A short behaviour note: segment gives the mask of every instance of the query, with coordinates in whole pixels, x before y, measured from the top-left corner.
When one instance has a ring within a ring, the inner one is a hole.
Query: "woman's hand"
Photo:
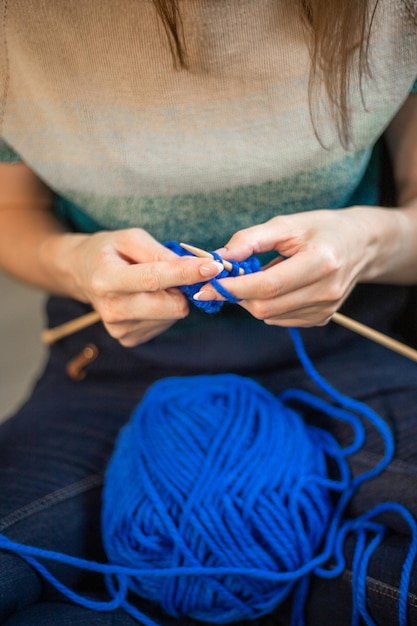
[[[187,299],[177,287],[207,280],[217,275],[223,269],[220,263],[189,257],[180,257],[159,243],[146,232],[140,229],[128,229],[119,231],[101,232],[92,235],[76,234],[57,234],[47,239],[43,245],[42,253],[47,265],[54,263],[61,276],[61,283],[67,285],[67,290],[77,299],[90,303],[99,314],[110,335],[116,338],[124,346],[131,347],[149,340],[166,330],[178,320],[186,317],[189,311]]]
[[[383,282],[395,284],[417,284],[417,94],[411,94],[387,129],[385,135],[392,163],[399,207],[394,209],[361,206],[338,210],[322,210],[275,218],[264,224],[238,232],[219,253],[226,259],[242,260],[253,254],[275,250],[288,259],[284,261],[272,263],[260,273],[247,276],[225,279],[222,283],[235,296],[242,299],[241,305],[255,316],[269,324],[308,326],[325,324],[344,301],[357,282]],[[211,287],[205,286],[199,295],[200,300],[220,299],[219,295]]]
[[[64,226],[54,215],[54,194],[24,163],[12,164],[0,164],[0,266],[19,279],[55,294],[74,298],[91,304],[100,315],[109,333],[126,346],[133,346],[151,339],[188,314],[188,301],[179,289],[175,287],[204,281],[214,277],[223,269],[221,264],[191,257],[179,257],[139,228],[88,234],[65,233]]]
[[[254,254],[274,251],[282,255],[265,267],[262,272],[222,280],[221,284],[240,300],[240,305],[254,316],[268,324],[284,326],[309,326],[326,324],[341,305],[358,281],[374,280],[385,271],[387,259],[393,259],[396,254],[396,242],[400,242],[404,229],[402,213],[391,209],[355,207],[341,210],[321,210],[273,218],[268,222],[237,232],[219,253],[225,259],[241,261]],[[198,296],[198,300],[222,299],[211,286],[204,286]]]

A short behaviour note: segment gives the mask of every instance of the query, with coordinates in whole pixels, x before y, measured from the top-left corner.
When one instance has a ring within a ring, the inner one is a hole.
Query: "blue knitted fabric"
[[[320,397],[292,388],[276,397],[250,379],[231,374],[164,379],[152,385],[119,436],[105,476],[102,515],[102,536],[109,563],[96,563],[19,544],[0,534],[0,548],[18,553],[69,599],[93,610],[112,610],[120,606],[145,626],[158,626],[138,609],[134,598],[140,596],[158,603],[164,611],[180,619],[186,616],[214,624],[224,624],[259,617],[272,611],[289,595],[292,599],[292,626],[301,626],[311,576],[330,578],[340,575],[345,565],[343,550],[346,536],[352,532],[357,538],[353,565],[352,596],[352,626],[358,626],[362,618],[368,626],[374,624],[366,603],[366,573],[370,557],[385,535],[379,516],[390,510],[407,521],[411,532],[410,546],[399,582],[398,624],[407,625],[407,593],[411,570],[417,550],[417,525],[407,509],[395,503],[383,503],[357,519],[345,518],[346,507],[360,485],[381,473],[393,457],[393,439],[385,422],[367,406],[338,392],[316,372],[304,349],[298,331],[290,331],[301,364],[320,390]],[[54,577],[42,562],[47,558],[104,574],[110,600],[99,602],[75,593]],[[376,428],[385,444],[385,454],[374,468],[356,477],[351,476],[348,458],[359,450],[365,441],[365,426]],[[328,431],[305,424],[304,414],[313,410],[352,427],[352,443],[343,448]],[[335,475],[328,476],[329,460],[336,469]]]
[[[213,279],[206,281],[180,287],[184,294],[191,300],[196,293],[208,282],[229,302],[237,303],[238,299],[236,298],[219,283],[219,279],[237,276],[241,267],[247,275],[248,274],[262,270],[258,259],[253,256],[239,264],[235,261],[230,261],[232,268],[231,272],[225,269]],[[207,301],[199,301],[193,300],[194,305],[208,313],[218,313],[224,304],[224,301],[219,300]],[[184,249],[176,242],[165,242],[165,246],[180,256],[194,256],[192,253]],[[211,252],[213,258],[221,262],[223,261],[216,252]]]

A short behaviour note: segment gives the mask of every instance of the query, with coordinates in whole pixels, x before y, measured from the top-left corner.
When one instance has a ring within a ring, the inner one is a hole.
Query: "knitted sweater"
[[[372,77],[364,79],[361,90],[356,76],[352,79],[350,107],[352,147],[343,149],[325,97],[312,103],[320,142],[312,125],[308,103],[309,57],[305,31],[291,0],[180,0],[188,58],[188,69],[175,69],[164,29],[150,0],[68,0],[59,3],[48,0],[0,0],[1,15],[0,32],[0,159],[25,161],[57,194],[56,210],[79,231],[141,226],[159,240],[183,240],[210,249],[223,244],[237,230],[284,213],[375,202],[377,182],[368,169],[373,147],[412,89],[417,77],[417,10],[404,0],[380,0],[375,18],[370,48]]]

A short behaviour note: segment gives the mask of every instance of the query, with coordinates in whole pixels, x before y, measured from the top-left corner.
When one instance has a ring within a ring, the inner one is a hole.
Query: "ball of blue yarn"
[[[311,560],[321,543],[332,512],[331,500],[327,484],[326,454],[315,429],[306,426],[298,414],[254,381],[232,374],[164,379],[153,385],[120,435],[106,474],[102,514],[103,541],[110,562],[141,570],[141,575],[128,577],[127,584],[132,591],[161,605],[165,611],[175,616],[187,615],[200,620],[221,623],[253,618],[269,613],[293,588],[298,578],[290,575]],[[276,573],[291,573],[278,583]]]
[[[165,611],[177,617],[186,616],[212,623],[224,624],[259,617],[272,611],[292,592],[291,626],[303,626],[309,579],[312,574],[327,579],[340,575],[345,567],[344,542],[349,532],[357,536],[352,567],[352,626],[362,619],[369,625],[375,624],[366,604],[367,567],[374,550],[383,540],[385,530],[378,517],[388,512],[400,515],[407,522],[412,535],[409,549],[403,563],[399,587],[398,626],[407,625],[407,596],[413,563],[417,554],[417,523],[406,508],[395,502],[380,503],[356,519],[344,518],[347,505],[360,485],[380,474],[393,458],[393,438],[385,422],[366,405],[337,391],[314,369],[296,329],[289,330],[304,371],[332,403],[302,390],[288,389],[277,398],[252,380],[232,374],[164,379],[152,386],[121,433],[107,471],[103,491],[102,532],[109,563],[99,563],[14,542],[0,533],[0,548],[18,554],[68,599],[94,611],[111,611],[120,607],[145,626],[159,626],[130,599],[136,594],[159,604]],[[43,564],[43,558],[104,574],[110,599],[97,601],[79,594],[57,579]],[[384,441],[384,455],[373,467],[352,478],[347,459],[364,445],[365,431],[362,419],[375,428]],[[307,425],[293,407],[312,409],[351,426],[354,437],[348,447],[342,447],[327,431]],[[259,262],[252,258],[240,263],[232,262],[232,272],[221,272],[220,278],[236,275],[242,266],[247,274],[261,269]],[[236,298],[214,278],[210,282],[227,301],[236,302]],[[200,303],[206,312],[217,312],[223,302]],[[328,477],[326,463],[331,458],[338,477]],[[200,285],[182,288],[190,300]],[[174,241],[168,246],[179,254],[186,254]]]

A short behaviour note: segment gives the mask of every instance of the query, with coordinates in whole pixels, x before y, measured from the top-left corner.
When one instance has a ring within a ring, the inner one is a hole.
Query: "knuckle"
[[[257,319],[261,321],[266,321],[270,315],[270,311],[268,306],[267,308],[266,303],[265,303],[261,301],[257,301],[253,303],[251,312],[253,316]]]
[[[237,231],[233,236],[230,242],[234,245],[246,247],[250,242],[250,233],[249,229],[244,229]]]
[[[319,321],[316,325],[322,327],[327,325],[331,320],[332,315],[330,315]]]
[[[105,276],[100,272],[95,271],[92,275],[90,283],[93,294],[100,298],[105,296],[107,292],[107,282]]]
[[[110,307],[102,307],[104,306],[100,307],[100,315],[102,320],[104,324],[110,325],[115,324],[120,321],[120,320],[114,309]]]
[[[104,319],[103,318],[103,322],[109,335],[120,342],[123,338],[125,334],[124,330],[118,326],[113,324],[114,323],[104,321]]]
[[[321,313],[322,319],[325,320],[325,324],[326,323],[331,320],[332,317],[337,310],[338,308],[337,303],[334,304],[330,305],[329,305],[324,308]]]
[[[253,306],[258,307],[266,306],[270,308],[273,300],[282,295],[283,290],[283,286],[273,272],[270,273],[266,272],[260,272],[260,279],[257,278],[256,289],[254,292],[256,299]]]
[[[185,318],[188,314],[190,309],[188,300],[184,294],[180,290],[174,289],[170,289],[169,292],[170,296],[169,303],[169,309],[166,309],[164,314],[162,318],[158,315],[159,319],[172,320],[177,320]]]
[[[136,346],[141,343],[142,343],[137,337],[129,336],[125,336],[127,337],[122,337],[118,340],[121,345],[126,348],[132,348]]]
[[[276,280],[272,277],[265,276],[259,288],[259,293],[261,298],[266,299],[271,299],[276,297],[280,295],[281,289],[280,285],[278,284]]]
[[[175,269],[177,276],[176,281],[178,285],[182,285],[193,284],[197,282],[202,280],[202,279],[194,263],[189,263],[186,257],[175,262]]]
[[[174,319],[183,319],[188,316],[189,312],[189,307],[188,303],[184,297],[180,297],[182,298],[178,298],[178,299],[174,313]]]
[[[127,241],[131,241],[133,243],[137,243],[137,239],[142,237],[145,232],[143,229],[138,226],[133,226],[130,228],[122,228],[118,231],[118,235]]]
[[[133,246],[138,245],[138,242],[141,242],[145,234],[145,232],[142,228],[138,227],[131,227],[133,228],[124,229],[119,232],[120,237],[122,237],[127,244]]]
[[[136,334],[132,332],[131,324],[125,324],[108,322],[104,322],[106,329],[110,336],[117,340],[122,346],[127,347],[132,347],[138,344],[139,340]]]
[[[326,300],[330,303],[338,303],[344,297],[345,291],[342,284],[339,282],[335,282],[327,289],[326,296]]]
[[[125,326],[114,326],[110,325],[106,326],[108,332],[113,338],[117,340],[120,345],[127,348],[131,348],[136,346],[141,343],[145,342],[147,339],[138,333],[132,332],[132,329]]]
[[[191,284],[196,281],[195,272],[196,268],[188,263],[188,257],[183,257],[178,259],[177,259],[171,263],[170,269],[175,275],[174,283],[179,286],[184,285]]]
[[[161,283],[160,278],[153,265],[150,265],[142,269],[143,271],[141,277],[141,286],[143,291],[148,292],[155,292],[161,290]]]
[[[120,305],[118,298],[108,296],[101,299],[97,308],[101,318],[104,323],[110,324],[114,324],[122,322],[126,319],[126,315],[123,316],[123,310]]]
[[[322,255],[323,271],[325,275],[332,275],[338,272],[341,268],[342,264],[340,259],[333,248],[327,247],[323,252],[322,250]]]
[[[134,241],[137,237],[141,237],[146,234],[148,237],[148,234],[143,228],[139,227],[132,227],[130,228],[129,228],[124,231],[127,235],[129,237],[135,238],[134,239]]]

